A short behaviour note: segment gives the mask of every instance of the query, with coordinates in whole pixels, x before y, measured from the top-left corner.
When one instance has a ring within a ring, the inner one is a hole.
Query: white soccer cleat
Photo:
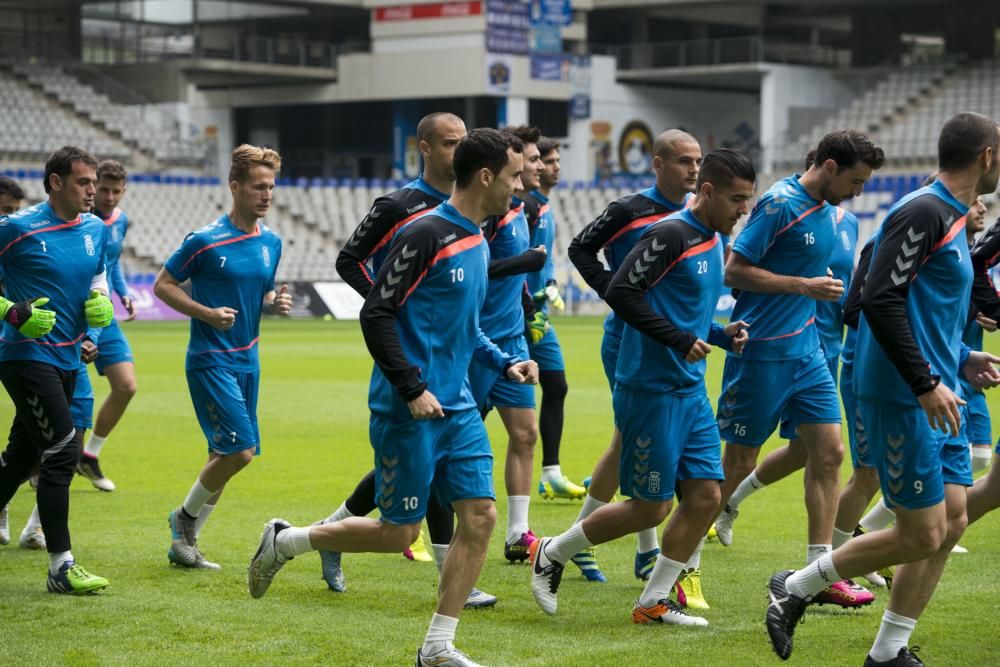
[[[274,577],[281,568],[290,558],[286,558],[280,554],[277,548],[276,539],[279,532],[292,526],[287,522],[279,518],[274,518],[266,524],[257,550],[248,567],[248,588],[252,598],[260,598],[266,593]]]
[[[952,548],[951,553],[960,554],[964,554],[968,553],[968,549],[956,543]]]
[[[720,543],[727,547],[731,545],[733,537],[733,524],[738,517],[740,511],[731,509],[728,504],[715,522],[716,533]]]
[[[193,569],[222,570],[222,565],[207,560],[201,552],[197,549],[194,565],[189,565],[179,561],[173,548],[168,548],[167,556],[170,563]]]
[[[484,667],[474,661],[461,651],[451,645],[443,650],[427,655],[423,654],[422,649],[418,649],[415,666],[417,667]]]
[[[42,527],[33,528],[35,529],[22,531],[18,541],[19,548],[33,550],[45,550],[47,547],[45,536]]]
[[[705,627],[709,625],[708,621],[701,617],[689,615],[679,604],[668,598],[658,600],[654,607],[642,607],[637,599],[633,609],[632,618],[634,624],[658,624]]]
[[[116,488],[115,484],[103,474],[97,457],[83,453],[76,467],[76,472],[82,476],[90,480],[94,487],[105,492],[113,492]]]
[[[564,565],[550,559],[545,553],[545,547],[552,542],[552,538],[542,538],[532,543],[529,549],[529,563],[531,567],[531,588],[535,601],[545,614],[554,615],[557,609],[557,595],[564,569]]]
[[[0,511],[0,545],[7,545],[10,541],[9,518],[9,506],[4,506]]]
[[[886,588],[887,584],[885,578],[877,572],[874,572],[863,575],[863,578],[869,582],[873,586],[882,588]]]
[[[196,530],[196,519],[189,518],[181,506],[168,515],[168,522],[171,532],[171,546],[168,552],[168,558],[172,563],[187,567],[196,567],[199,554],[197,547]]]

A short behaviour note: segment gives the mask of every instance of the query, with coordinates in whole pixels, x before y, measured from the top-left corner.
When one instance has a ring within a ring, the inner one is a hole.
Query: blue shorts
[[[73,426],[78,430],[87,430],[93,427],[93,415],[94,395],[87,367],[82,365],[77,370],[70,410]]]
[[[968,486],[972,484],[971,463],[968,445],[958,438],[949,443],[950,435],[931,429],[924,411],[918,407],[904,406],[859,400],[859,409],[868,434],[872,456],[877,468],[883,495],[890,504],[908,509],[918,509],[932,506],[944,501],[944,484],[958,484]]]
[[[690,479],[724,480],[721,462],[721,443],[718,427],[708,397],[702,392],[689,396],[641,391],[619,385],[615,388],[613,400],[616,425],[622,434],[622,448],[620,470],[620,487],[622,494],[637,500],[663,501],[672,499],[677,481]]]
[[[253,448],[255,454],[260,454],[260,437],[256,411],[259,386],[259,371],[247,372],[237,372],[220,368],[190,369],[186,371],[189,389],[197,418],[207,439],[209,452],[227,455]]]
[[[798,424],[791,420],[786,418],[782,418],[779,428],[779,438],[786,440],[792,440],[799,437],[798,428]],[[835,385],[837,384],[837,379],[838,375],[837,370],[839,357],[832,357],[826,361]]]
[[[601,349],[601,357],[603,368],[611,390],[613,393],[616,383],[615,377],[617,364],[621,343],[621,337],[609,333],[605,330],[602,338]]]
[[[875,464],[871,451],[867,432],[862,421],[856,396],[853,389],[853,365],[848,364],[841,367],[840,383],[841,397],[843,402],[852,464],[855,469],[863,467],[874,468]]]
[[[550,328],[538,343],[534,344],[528,343],[528,347],[531,359],[537,362],[540,371],[565,371],[565,365],[559,341],[554,328]]]
[[[444,418],[416,421],[408,416],[402,419],[373,412],[370,417],[370,437],[375,457],[376,500],[383,520],[395,524],[419,523],[425,515],[430,491],[444,506],[459,500],[482,498],[495,499],[492,474],[493,456],[487,433],[479,412],[475,409],[447,413]]]
[[[979,445],[992,445],[992,432],[991,419],[985,395],[980,391],[963,392],[963,397],[967,402],[965,409],[965,421],[968,443],[974,446]]]
[[[131,349],[127,340],[116,319],[109,326],[101,330],[98,343],[98,356],[94,363],[99,374],[104,375],[104,368],[118,363],[127,362],[134,363]]]
[[[841,412],[837,389],[822,351],[818,348],[812,355],[798,360],[780,361],[759,361],[744,359],[734,355],[728,356],[725,363],[721,395],[719,401],[718,420],[722,438],[727,442],[743,446],[760,447],[774,431],[783,417],[797,424],[841,423]]]
[[[481,363],[474,358],[469,366],[469,380],[474,400],[481,410],[487,410],[494,407],[535,408],[535,390],[534,385],[520,384],[505,377],[501,371]],[[493,341],[503,352],[524,360],[530,359],[527,343],[524,336],[521,335]]]

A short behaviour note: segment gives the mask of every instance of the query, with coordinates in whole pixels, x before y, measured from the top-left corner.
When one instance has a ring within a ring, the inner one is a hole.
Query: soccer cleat
[[[180,562],[172,546],[167,551],[168,561],[172,564],[193,569],[222,570],[221,565],[207,560],[202,553],[198,549],[194,565],[190,565]]]
[[[547,481],[539,481],[538,492],[544,500],[549,500],[558,498],[574,500],[579,500],[584,498],[587,494],[588,488],[571,482],[564,474],[560,477]]]
[[[713,522],[708,531],[706,536],[707,541],[713,541],[718,539],[718,535],[717,531],[716,524]]]
[[[709,609],[710,607],[703,595],[700,578],[700,569],[691,568],[683,571],[675,584],[675,589],[678,603],[682,606],[691,609]]]
[[[589,493],[589,488],[591,484],[592,478],[592,476],[588,476],[582,480],[582,485]]]
[[[654,607],[644,607],[636,600],[632,613],[632,621],[636,624],[650,624],[654,623],[687,626],[696,626],[703,627],[709,624],[707,620],[703,618],[689,615],[679,604],[669,599],[660,599]]]
[[[0,545],[6,545],[10,542],[9,519],[9,506],[4,506],[0,511]]]
[[[952,548],[951,553],[958,554],[964,554],[968,553],[968,549],[956,543]]]
[[[657,547],[647,552],[636,552],[634,562],[634,573],[636,578],[645,581],[648,579],[655,565],[657,557],[660,553],[660,549]]]
[[[532,593],[537,604],[547,615],[555,615],[557,608],[557,595],[564,569],[564,565],[550,559],[545,553],[545,546],[550,542],[552,538],[542,538],[533,542],[530,546],[531,584]]]
[[[322,568],[322,575],[330,590],[337,592],[346,592],[346,580],[341,566],[342,552],[320,551],[320,555]]]
[[[714,525],[718,539],[722,545],[727,547],[731,545],[733,536],[733,524],[738,517],[740,511],[732,509],[727,505],[717,519]]]
[[[197,547],[196,531],[195,527],[196,519],[189,517],[181,506],[168,514],[168,521],[171,531],[171,549],[174,555],[173,563],[188,567],[196,567],[199,554]]]
[[[813,597],[812,602],[816,604],[834,604],[846,609],[862,607],[872,603],[875,597],[872,593],[852,580],[848,579],[839,581],[824,589]]]
[[[885,588],[887,587],[887,583],[883,576],[876,572],[870,572],[862,577],[872,585],[876,587]]]
[[[260,598],[266,593],[274,577],[284,564],[290,560],[279,553],[276,542],[277,535],[283,530],[292,526],[282,519],[274,518],[266,524],[258,547],[248,567],[248,588],[252,598]]]
[[[580,570],[583,575],[588,581],[598,583],[607,583],[607,578],[601,570],[597,561],[595,551],[593,547],[589,547],[573,556],[571,560]]]
[[[877,574],[881,576],[885,582],[886,588],[891,591],[894,575],[895,569],[895,565],[891,565],[877,570]]]
[[[924,663],[917,657],[916,652],[920,650],[918,646],[912,648],[902,647],[895,658],[887,661],[876,661],[868,654],[864,663],[864,667],[923,667]]]
[[[421,531],[410,547],[403,552],[403,556],[412,561],[427,562],[433,562],[432,556],[427,552]]]
[[[45,550],[47,547],[45,536],[42,527],[37,527],[31,530],[26,530],[21,532],[18,542],[20,548],[32,550]]]
[[[529,546],[538,539],[531,530],[527,530],[516,542],[505,542],[504,553],[505,558],[512,563],[526,561],[529,557]]]
[[[787,660],[791,655],[793,648],[793,636],[796,626],[800,621],[809,603],[807,599],[789,593],[786,586],[786,580],[794,571],[784,570],[772,576],[768,585],[769,604],[766,612],[765,623],[773,650],[783,660]]]
[[[497,597],[493,595],[480,590],[474,587],[468,597],[464,606],[465,609],[481,609],[495,606],[497,602]]]
[[[108,579],[91,574],[73,561],[67,561],[62,564],[57,574],[48,573],[47,582],[47,591],[54,593],[80,595],[93,593],[105,588],[109,585]]]
[[[116,487],[114,483],[102,473],[97,457],[82,453],[76,468],[76,473],[90,480],[95,488],[102,491],[109,492],[114,491]]]
[[[483,667],[478,663],[474,662],[471,658],[453,646],[448,646],[440,651],[427,655],[423,654],[422,649],[418,649],[415,666],[417,667]]]

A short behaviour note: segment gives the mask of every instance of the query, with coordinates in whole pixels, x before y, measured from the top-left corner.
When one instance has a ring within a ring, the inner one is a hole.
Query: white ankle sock
[[[199,537],[203,527],[211,514],[215,509],[216,506],[212,504],[205,504],[202,508],[196,519],[195,526],[195,535],[196,539]]]
[[[639,598],[639,604],[644,607],[654,607],[660,599],[668,598],[673,587],[679,575],[683,571],[685,564],[668,558],[659,554],[653,569],[642,593]]]
[[[343,519],[355,516],[347,507],[345,501],[337,510],[323,521],[323,523],[331,523],[339,521]]]
[[[454,639],[459,619],[434,613],[432,620],[426,635],[422,650],[425,655],[433,654],[450,646]]]
[[[439,574],[441,574],[446,557],[447,557],[450,545],[431,544],[433,554]]]
[[[197,518],[202,508],[215,493],[207,489],[198,477],[196,480],[182,506],[185,511],[193,518]]]
[[[506,542],[513,542],[519,540],[522,534],[529,530],[528,515],[530,496],[508,496],[508,514]]]
[[[41,528],[41,525],[37,503],[33,509],[30,515],[23,532],[28,533],[33,531],[38,528]]]
[[[834,527],[833,531],[832,544],[833,549],[837,549],[851,539],[853,535],[851,532],[842,531]]]
[[[309,539],[310,526],[299,528],[287,528],[278,533],[276,540],[276,547],[279,553],[286,558],[291,558],[314,550]]]
[[[807,547],[807,552],[806,565],[811,564],[823,556],[832,552],[833,548],[832,544],[809,544]]]
[[[786,581],[786,587],[789,592],[799,597],[809,598],[817,594],[825,588],[842,579],[833,566],[831,554],[825,554],[804,568],[793,573]]]
[[[576,523],[582,521],[598,509],[608,504],[595,498],[588,494],[585,498],[580,512],[576,520]]]
[[[885,498],[881,498],[876,504],[860,521],[860,526],[867,532],[871,532],[887,528],[895,519],[895,513],[885,505]]]
[[[57,574],[64,563],[68,561],[73,561],[74,559],[70,551],[64,551],[66,552],[53,553],[49,552],[49,561],[50,559],[49,570],[50,574]]]
[[[916,620],[896,614],[886,609],[883,615],[882,621],[876,638],[870,653],[873,660],[881,662],[889,661],[897,657],[900,649],[908,646],[910,636],[915,628]]]
[[[576,523],[562,534],[552,539],[546,546],[546,554],[550,559],[564,565],[575,555],[584,549],[594,545],[584,533],[582,523]]]
[[[108,436],[104,437],[100,437],[92,432],[91,433],[84,449],[85,453],[96,458],[99,457],[100,452],[107,439]]]
[[[757,478],[755,469],[739,484],[727,503],[728,507],[733,510],[737,510],[740,504],[749,496],[755,492],[766,486],[766,485]]]
[[[702,551],[706,540],[704,536],[699,542],[685,566],[685,569],[700,569]]]
[[[542,467],[541,478],[541,482],[548,482],[563,477],[559,463],[555,465]]]
[[[640,553],[646,553],[659,548],[659,540],[656,527],[645,529],[637,533],[638,538],[637,551]]]

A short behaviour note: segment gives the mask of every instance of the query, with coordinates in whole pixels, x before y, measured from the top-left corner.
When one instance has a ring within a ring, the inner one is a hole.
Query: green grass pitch
[[[437,573],[433,564],[408,562],[398,555],[345,555],[348,593],[330,593],[321,579],[319,558],[310,553],[286,565],[263,600],[249,598],[244,573],[265,521],[277,515],[299,525],[325,516],[338,506],[373,462],[368,441],[366,397],[371,363],[356,323],[266,321],[262,326],[262,376],[259,412],[264,454],[234,480],[201,537],[203,552],[224,567],[222,572],[180,570],[167,564],[167,513],[181,502],[206,456],[206,446],[192,411],[183,371],[187,325],[139,322],[124,325],[137,359],[139,393],[102,453],[102,465],[119,490],[105,495],[77,476],[71,491],[71,525],[78,562],[112,582],[103,594],[80,599],[45,592],[45,554],[0,546],[0,664],[139,665],[411,665],[434,607]],[[559,615],[546,618],[531,599],[527,567],[507,565],[502,556],[506,505],[501,482],[506,438],[495,415],[488,424],[495,448],[499,519],[479,586],[501,598],[496,609],[463,613],[456,645],[488,665],[777,665],[764,631],[765,583],[774,570],[802,565],[805,555],[805,516],[800,473],[753,497],[743,505],[732,548],[708,544],[702,557],[709,628],[636,627],[630,623],[630,609],[642,585],[632,576],[633,537],[597,548],[609,584],[589,584],[569,565],[561,590]],[[996,573],[1000,564],[1000,517],[992,516],[975,525],[961,541],[971,553],[953,557],[913,637],[928,664],[996,664],[995,618],[1000,610]],[[557,326],[567,360],[570,386],[561,466],[576,481],[589,474],[611,433],[610,397],[599,361],[600,320],[594,318],[560,319]],[[878,589],[875,605],[849,613],[827,607],[811,609],[797,632],[792,665],[861,665],[874,636],[888,595]],[[538,535],[553,535],[571,525],[581,503],[542,500],[534,495],[531,507],[531,525]],[[11,528],[15,539],[34,501],[24,486],[11,503]],[[709,359],[709,394],[715,403],[724,355],[717,349]],[[105,380],[93,375],[99,402],[108,391]],[[0,419],[9,424],[12,408],[0,400]],[[850,476],[847,458],[841,482]]]

